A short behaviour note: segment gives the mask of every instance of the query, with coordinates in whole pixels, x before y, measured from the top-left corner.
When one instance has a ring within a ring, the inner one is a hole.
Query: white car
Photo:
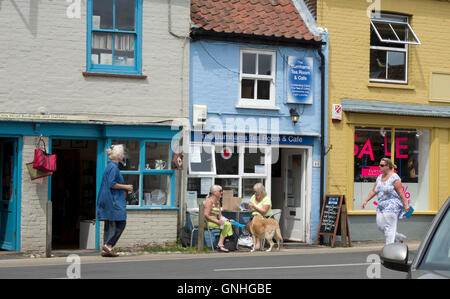
[[[425,236],[420,245],[417,253],[412,263],[408,265],[408,257],[409,253],[407,245],[402,243],[389,244],[384,247],[380,255],[381,263],[388,269],[407,272],[407,278],[442,278],[446,279],[450,278],[450,196],[434,218]]]

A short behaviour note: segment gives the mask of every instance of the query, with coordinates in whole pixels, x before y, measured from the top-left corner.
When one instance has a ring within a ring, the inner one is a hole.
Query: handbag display
[[[56,154],[48,154],[47,152],[45,143],[41,135],[37,144],[37,148],[34,150],[34,154],[33,167],[34,168],[42,172],[52,172],[56,171],[57,167],[57,158]],[[43,150],[40,146],[42,141],[43,145]]]
[[[42,172],[34,168],[33,167],[33,162],[25,163],[28,170],[31,180],[34,180],[48,176],[50,176],[54,173],[52,172]]]

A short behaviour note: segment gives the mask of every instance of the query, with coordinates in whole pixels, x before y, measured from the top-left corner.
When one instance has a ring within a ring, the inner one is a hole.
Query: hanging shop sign
[[[309,104],[313,104],[313,93],[312,91],[313,87],[312,83],[313,65],[313,57],[304,57],[288,56],[288,69],[287,67],[288,74],[288,96],[287,103]]]

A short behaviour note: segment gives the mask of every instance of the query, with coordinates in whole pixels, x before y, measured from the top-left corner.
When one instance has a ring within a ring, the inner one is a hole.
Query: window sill
[[[413,85],[401,84],[385,83],[381,83],[369,82],[367,86],[369,88],[383,88],[398,89],[411,90],[415,90],[415,86]]]
[[[235,106],[235,108],[244,109],[250,109],[267,110],[280,110],[280,107],[276,106],[259,106],[253,105],[239,104]]]
[[[124,74],[120,74],[104,73],[86,72],[82,72],[83,76],[86,77],[91,77],[89,76],[96,77],[112,77],[119,78],[138,79],[147,79],[147,75],[140,75]]]

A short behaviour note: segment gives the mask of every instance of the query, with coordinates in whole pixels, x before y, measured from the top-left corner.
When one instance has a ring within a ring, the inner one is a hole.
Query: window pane
[[[426,252],[422,263],[419,267],[419,270],[425,269],[432,270],[442,270],[447,272],[447,276],[450,268],[450,209],[448,209],[442,218],[442,219],[434,234]]]
[[[4,201],[12,200],[14,199],[13,194],[13,183],[14,177],[13,173],[14,165],[13,160],[14,162],[14,148],[12,142],[4,143],[0,144],[0,156],[2,163],[0,166],[0,177],[2,178],[0,184],[0,199]],[[7,216],[2,219],[6,220]]]
[[[253,196],[254,192],[253,191],[253,186],[257,183],[263,183],[261,184],[265,185],[265,180],[261,178],[243,178],[242,181],[243,181],[242,198],[242,202],[249,203],[251,196]]]
[[[262,80],[257,80],[257,99],[264,100],[270,100],[270,81]]]
[[[144,193],[143,202],[144,205],[165,205],[169,204],[168,199],[170,196],[170,175],[144,175],[143,184],[143,195]]]
[[[134,50],[135,38],[135,34],[115,34],[114,47],[115,51],[114,52],[114,65],[121,65],[134,66],[135,64]]]
[[[244,157],[244,173],[250,173],[265,174],[265,154],[261,148],[245,148]]]
[[[395,129],[395,164],[398,166],[396,170],[402,181],[403,191],[405,196],[412,206],[417,210],[428,210],[428,193],[429,187],[428,179],[429,175],[428,171],[429,143],[429,130],[403,129]]]
[[[254,98],[254,88],[255,80],[246,79],[242,79],[241,94],[241,98],[255,99]]]
[[[242,70],[243,68],[243,73],[250,74],[256,74],[256,54],[252,53],[243,53],[243,62]]]
[[[258,74],[261,75],[271,75],[272,57],[271,55],[266,55],[260,54],[258,58]]]
[[[381,158],[386,157],[391,158],[391,129],[383,128],[362,128],[358,127],[355,128],[354,159],[354,209],[357,210],[361,208],[362,203],[371,190],[376,179],[380,173],[379,164]],[[376,206],[372,204],[368,204],[365,209],[371,210],[375,210]]]
[[[418,144],[419,140],[416,136],[417,132],[416,130],[400,129],[396,129],[395,132],[396,149],[395,154],[395,163],[397,166],[397,173],[401,178],[403,183],[409,182],[414,183],[418,183],[418,157],[419,149]]]
[[[391,24],[395,32],[401,41],[408,41],[408,30],[406,25],[404,24]]]
[[[216,160],[216,168],[217,174],[238,174],[239,168],[239,155],[237,147],[224,147],[217,145],[216,148],[215,158]]]
[[[212,185],[212,178],[204,178],[206,177],[200,178],[195,178],[189,177],[191,178],[188,178],[187,186],[187,190],[190,191],[195,191],[197,194],[197,199],[201,199],[202,202],[205,199],[209,192],[210,188]],[[195,205],[195,203],[190,203],[190,205]],[[207,189],[206,186],[210,186]],[[198,206],[198,202],[196,206],[197,208]]]
[[[170,151],[170,143],[147,142],[145,149],[145,169],[170,169],[169,161]]]
[[[190,153],[189,157],[190,161],[190,168],[191,172],[213,172],[212,150],[210,146],[191,145],[190,149]]]
[[[139,170],[139,141],[131,140],[112,140],[112,144],[123,144],[124,146],[124,159],[123,163],[119,164],[120,171],[121,170]]]
[[[373,22],[374,25],[380,35],[383,40],[387,40],[398,41],[393,31],[389,25],[388,23],[379,23]]]
[[[380,50],[372,50],[371,48],[370,53],[370,78],[373,79],[386,79],[386,51]]]
[[[215,178],[215,185],[219,185],[221,186],[223,190],[232,190],[234,191],[233,194],[234,197],[238,197],[239,187],[239,178]]]
[[[406,80],[405,63],[405,53],[403,52],[397,52],[389,51],[388,54],[388,79],[395,80]]]
[[[128,192],[126,190],[126,195],[127,205],[139,205],[139,198],[140,194],[139,189],[140,191],[139,180],[139,174],[122,174],[124,181],[125,184],[129,184],[133,185],[133,190],[136,194],[136,198],[132,198],[128,196]]]
[[[133,31],[135,30],[135,1],[133,0],[116,0],[116,17],[115,22],[116,29],[120,30]]]
[[[92,32],[91,53],[91,60],[93,64],[107,64],[112,65],[112,34],[108,33],[96,32]]]
[[[113,29],[113,0],[94,0],[93,3],[93,11],[92,24],[94,29]]]
[[[371,30],[370,37],[371,42],[370,45],[373,46],[389,47],[398,48],[403,48],[403,49],[407,46],[403,44],[393,43],[391,43],[381,42],[379,38],[375,32],[372,26],[370,26]],[[396,38],[395,40],[397,40]]]

